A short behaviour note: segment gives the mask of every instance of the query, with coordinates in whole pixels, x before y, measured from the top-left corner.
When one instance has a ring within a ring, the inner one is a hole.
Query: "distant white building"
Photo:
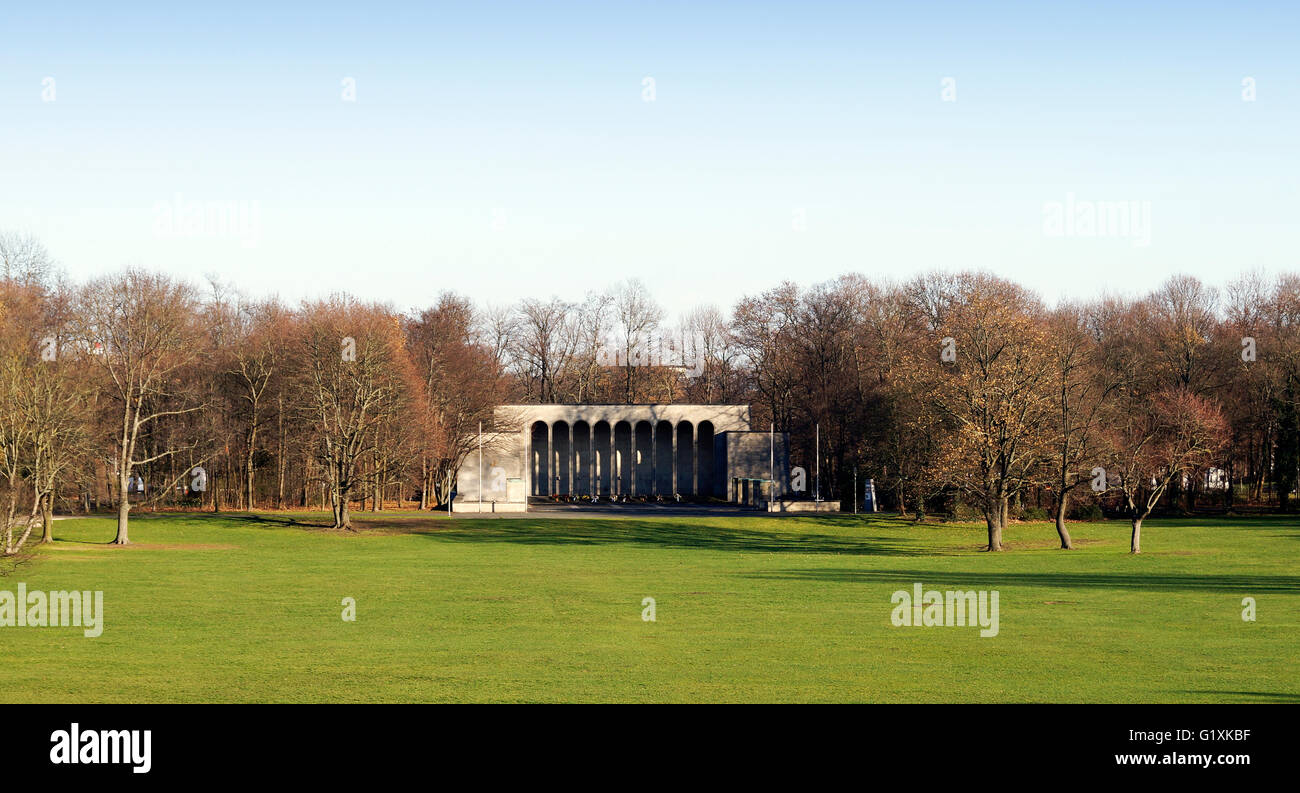
[[[459,471],[454,509],[463,511],[503,511],[524,511],[529,498],[574,497],[646,497],[690,500],[713,497],[739,501],[742,494],[752,498],[753,482],[775,480],[777,497],[788,492],[789,472],[787,436],[751,431],[749,405],[649,404],[539,404],[500,406],[495,412],[493,432],[484,434],[482,455],[471,451]]]

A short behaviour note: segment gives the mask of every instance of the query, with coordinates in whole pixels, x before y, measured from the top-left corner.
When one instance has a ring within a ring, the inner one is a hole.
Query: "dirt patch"
[[[96,552],[122,550],[238,550],[239,546],[234,545],[197,543],[193,544],[175,543],[134,543],[125,546],[115,545],[111,543],[93,544],[71,543],[66,544],[57,543],[40,547],[44,550],[59,552],[77,551],[82,552]]]
[[[1002,545],[1003,551],[1029,550],[1060,550],[1059,537],[1050,539],[1009,541],[1004,539]],[[1072,543],[1075,549],[1096,545],[1114,545],[1115,541],[1100,539],[1084,539],[1072,538]],[[982,551],[988,545],[982,544],[975,548]]]
[[[238,550],[240,546],[224,544],[201,544],[165,543],[160,544],[134,543],[128,546],[109,546],[116,548],[148,550]]]

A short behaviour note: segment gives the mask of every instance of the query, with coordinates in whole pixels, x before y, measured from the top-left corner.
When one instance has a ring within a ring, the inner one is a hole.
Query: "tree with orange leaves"
[[[404,411],[416,379],[405,350],[398,316],[382,305],[364,304],[348,296],[335,296],[323,301],[304,305],[297,347],[297,380],[299,412],[316,434],[315,455],[321,465],[330,496],[334,529],[352,530],[350,504],[355,496],[365,494],[367,486],[385,473],[371,461],[392,459],[380,450],[380,429]]]
[[[1044,429],[1052,406],[1050,383],[1051,360],[1039,303],[1034,295],[1019,285],[985,274],[964,274],[950,281],[933,304],[934,347],[927,354],[917,354],[910,369],[920,380],[914,393],[925,394],[929,409],[947,425],[938,435],[939,447],[935,469],[938,479],[978,505],[986,519],[989,552],[1002,550],[1002,532],[1008,517],[1008,503],[1038,476],[1046,453]]]

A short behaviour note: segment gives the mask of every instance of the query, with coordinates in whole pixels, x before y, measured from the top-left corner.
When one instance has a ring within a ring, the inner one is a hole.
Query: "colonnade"
[[[536,496],[690,496],[712,495],[714,490],[714,426],[709,420],[699,422],[658,420],[575,422],[562,421],[533,421],[529,433],[530,494]]]

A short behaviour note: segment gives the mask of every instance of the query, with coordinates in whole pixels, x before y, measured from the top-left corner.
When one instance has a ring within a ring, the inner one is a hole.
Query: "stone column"
[[[630,458],[629,462],[630,470],[630,495],[634,497],[638,495],[637,490],[637,434],[638,421],[631,422],[630,442],[629,446],[630,452]]]
[[[658,446],[657,437],[658,422],[656,419],[651,426],[651,449],[650,472],[651,476],[650,491],[649,495],[654,495],[658,494],[657,468]]]
[[[546,492],[542,495],[553,496],[552,489],[554,481],[552,474],[554,466],[555,451],[554,450],[554,437],[553,426],[549,421],[547,424],[547,448],[545,472],[546,480]]]
[[[594,440],[594,425],[588,421],[588,459],[589,491],[592,496],[598,495],[598,486],[599,484],[596,473],[595,451]]]
[[[674,498],[678,491],[678,429],[676,424],[671,424],[672,466],[671,487]]]
[[[617,457],[616,436],[615,434],[616,422],[610,423],[610,439],[609,454],[606,465],[609,471],[610,487],[610,496],[615,495],[618,491],[617,473],[618,469],[616,461]]]
[[[567,490],[570,496],[576,495],[576,482],[575,478],[577,454],[577,450],[575,441],[576,435],[574,423],[570,423],[568,429],[568,452],[566,455],[566,464],[568,485]]]
[[[699,457],[698,430],[698,424],[692,422],[692,429],[691,452],[692,465],[693,495],[697,497],[701,496],[699,485]]]

